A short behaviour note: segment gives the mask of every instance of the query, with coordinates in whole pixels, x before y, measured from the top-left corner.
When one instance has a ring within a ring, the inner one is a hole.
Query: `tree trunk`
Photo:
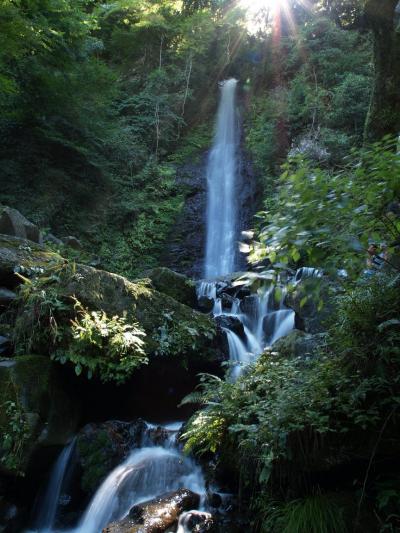
[[[400,131],[400,33],[396,31],[395,22],[395,11],[398,0],[368,0],[365,7],[365,21],[373,33],[374,45],[374,83],[370,106],[365,128],[365,141],[369,142],[379,140],[386,134],[398,135]]]

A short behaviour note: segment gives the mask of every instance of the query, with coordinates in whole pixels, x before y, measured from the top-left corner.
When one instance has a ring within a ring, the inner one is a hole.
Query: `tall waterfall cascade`
[[[236,98],[237,80],[229,79],[220,84],[221,97],[218,110],[214,140],[209,157],[207,169],[207,221],[205,266],[204,270],[206,280],[231,273],[236,269],[236,263],[238,234],[238,214],[237,197],[238,165],[237,158],[239,134],[236,107]]]
[[[272,345],[277,339],[287,334],[294,326],[294,312],[285,306],[283,296],[276,302],[276,292],[274,288],[262,290],[243,301],[235,297],[227,304],[227,299],[223,297],[223,278],[235,271],[237,267],[237,249],[239,225],[238,192],[239,181],[238,172],[239,131],[236,106],[237,79],[229,79],[220,83],[220,99],[217,116],[215,136],[207,167],[207,222],[205,266],[205,281],[198,283],[198,299],[207,298],[213,301],[213,317],[224,315],[240,320],[243,326],[242,336],[228,328],[223,328],[227,341],[230,361],[235,365],[230,376],[234,378],[240,374],[241,368],[255,359],[268,345]]]

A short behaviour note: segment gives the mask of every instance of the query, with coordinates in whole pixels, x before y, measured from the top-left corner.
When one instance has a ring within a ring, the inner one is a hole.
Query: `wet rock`
[[[81,473],[80,480],[81,488],[87,495],[91,496],[95,491],[106,476],[113,468],[120,464],[132,449],[140,446],[144,434],[146,430],[146,425],[144,421],[140,419],[134,422],[108,421],[98,424],[93,423],[85,425],[77,436],[77,442],[76,446],[77,454],[77,460]]]
[[[255,294],[244,297],[240,303],[240,310],[245,314],[251,316],[255,314],[255,311],[257,307],[258,301],[258,296]]]
[[[38,243],[42,243],[42,236],[37,226],[25,218],[18,210],[8,207],[0,207],[0,234],[4,234],[29,240]]]
[[[13,302],[16,298],[16,296],[15,292],[9,290],[9,289],[2,287],[0,287],[0,308],[3,307],[1,306],[6,307]]]
[[[180,489],[180,490],[164,494],[156,498],[134,506],[130,511],[128,516],[123,520],[109,524],[106,528],[103,529],[103,533],[163,533],[171,526],[177,522],[179,517],[183,512],[195,508],[199,505],[200,499],[198,495],[187,489]]]
[[[242,338],[246,337],[245,336],[244,328],[243,324],[239,318],[235,316],[225,315],[220,315],[215,317],[215,321],[220,328],[228,329],[232,331]]]
[[[197,533],[204,533],[212,530],[214,525],[214,521],[212,515],[208,512],[192,510],[184,513],[180,516],[178,526],[178,533],[180,532],[184,533],[188,532]]]
[[[152,284],[157,291],[170,296],[179,302],[193,308],[197,307],[197,297],[195,284],[187,277],[165,267],[159,267],[145,272],[142,276],[151,279]]]
[[[211,312],[213,309],[214,303],[213,299],[206,296],[200,296],[198,300],[198,304],[197,306],[200,311],[207,313]]]
[[[1,533],[13,533],[24,530],[23,526],[26,519],[25,510],[21,508],[14,503],[6,499],[0,498],[0,529]]]
[[[215,492],[211,492],[207,493],[207,505],[215,509],[217,509],[221,507],[223,502],[222,499],[221,495]]]
[[[82,249],[82,245],[80,241],[76,237],[72,236],[65,236],[67,237],[62,237],[61,242],[65,245],[77,250],[81,250]]]
[[[235,298],[230,295],[226,293],[223,293],[221,296],[222,309],[230,311],[232,308],[233,303],[234,305],[235,299]]]
[[[11,354],[12,350],[12,343],[10,339],[8,337],[0,335],[0,355],[3,356],[7,356]]]
[[[319,349],[321,349],[325,338],[325,334],[310,334],[294,329],[287,335],[279,339],[274,343],[273,348],[274,352],[278,352],[280,356],[287,358],[304,357],[304,358],[311,357],[318,353]]]
[[[16,415],[19,420],[19,427],[22,432],[18,437],[19,447],[17,452],[0,449],[0,471],[13,475],[24,475],[32,455],[39,449],[49,446],[64,445],[75,431],[78,415],[76,406],[70,397],[59,377],[56,366],[46,357],[34,355],[28,355],[0,361],[0,429],[0,433],[9,434],[13,439],[13,424]]]

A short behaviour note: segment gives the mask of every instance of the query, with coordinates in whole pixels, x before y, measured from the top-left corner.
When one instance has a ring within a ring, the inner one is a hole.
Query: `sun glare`
[[[292,15],[291,17],[290,0],[239,0],[239,5],[247,12],[246,21],[247,28],[250,33],[256,33],[278,18],[281,13],[291,22]],[[308,0],[302,0],[302,5],[308,5]]]

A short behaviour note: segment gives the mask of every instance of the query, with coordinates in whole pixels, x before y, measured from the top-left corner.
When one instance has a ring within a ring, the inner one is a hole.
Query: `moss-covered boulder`
[[[121,384],[148,358],[157,359],[174,358],[176,364],[199,371],[203,363],[207,364],[220,359],[215,325],[211,317],[207,316],[180,302],[168,294],[157,291],[148,278],[131,281],[121,276],[84,265],[76,265],[34,243],[4,236],[0,240],[0,269],[16,278],[13,272],[19,265],[23,265],[22,273],[32,279],[24,288],[17,300],[14,336],[16,353],[35,353],[48,355],[63,363],[69,361],[73,363],[78,374],[83,370],[88,376],[99,375],[103,381],[113,380]],[[181,285],[180,298],[189,302],[195,293],[195,289],[186,278],[178,276]],[[125,333],[140,339],[133,350],[124,351]],[[79,317],[78,329],[73,330],[73,320]],[[96,342],[92,342],[93,335],[99,336]],[[163,275],[171,273],[162,268]],[[106,341],[102,330],[107,330]]]
[[[77,422],[77,409],[67,393],[63,384],[60,380],[56,366],[46,357],[34,355],[29,355],[0,360],[0,471],[16,474],[24,474],[33,453],[41,447],[56,445],[64,445],[75,431]]]
[[[290,359],[297,357],[305,357],[303,358],[311,357],[317,353],[318,349],[322,347],[325,338],[325,334],[309,334],[300,330],[294,329],[285,336],[277,340],[273,345],[273,351],[278,353],[282,357]]]
[[[43,270],[47,270],[61,264],[65,261],[61,256],[47,249],[39,244],[21,238],[0,234],[0,285],[6,287],[13,287],[18,283],[18,279],[14,272],[18,271],[22,274],[39,273]]]
[[[134,422],[108,421],[98,424],[91,423],[82,428],[77,437],[77,460],[81,472],[80,479],[81,488],[86,495],[91,496],[99,486],[108,473],[119,464],[123,461],[123,460],[134,447],[139,447],[147,427],[144,421],[140,419]]]
[[[159,267],[145,272],[144,276],[150,279],[153,286],[156,290],[173,298],[177,301],[190,307],[195,308],[197,305],[197,301],[196,288],[194,282],[184,275],[173,271],[165,267]]]
[[[215,336],[215,326],[211,318],[202,314],[179,302],[170,296],[153,289],[146,279],[132,282],[121,276],[87,266],[79,265],[75,274],[66,280],[60,289],[64,296],[74,296],[86,307],[91,310],[103,310],[110,316],[116,315],[125,316],[139,323],[146,333],[144,349],[148,355],[161,355],[182,356],[212,359],[215,348],[213,341]]]

